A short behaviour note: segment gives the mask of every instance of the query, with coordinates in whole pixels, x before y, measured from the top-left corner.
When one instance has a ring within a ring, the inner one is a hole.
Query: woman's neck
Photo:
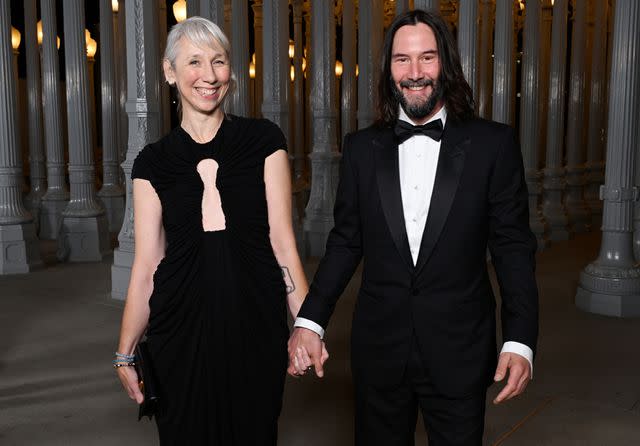
[[[211,141],[215,136],[224,118],[224,114],[221,110],[209,115],[202,115],[192,114],[188,116],[184,115],[181,122],[181,126],[191,137],[195,141],[199,143],[205,143]]]

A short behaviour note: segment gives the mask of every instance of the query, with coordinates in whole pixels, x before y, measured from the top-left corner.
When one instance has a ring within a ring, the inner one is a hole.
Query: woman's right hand
[[[144,401],[144,397],[139,386],[137,374],[133,366],[125,366],[117,368],[117,372],[121,382],[129,397],[130,398],[140,404]]]

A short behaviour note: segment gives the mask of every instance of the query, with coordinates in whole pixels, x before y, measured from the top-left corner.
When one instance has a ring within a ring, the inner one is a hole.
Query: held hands
[[[502,381],[509,371],[507,383],[502,389],[493,402],[495,405],[519,395],[523,393],[531,377],[530,364],[526,358],[516,353],[505,352],[500,354],[496,371],[494,378],[496,382]]]
[[[124,388],[127,392],[130,398],[140,404],[144,401],[144,397],[139,386],[137,374],[133,367],[119,367],[117,370],[118,375],[122,384]]]
[[[291,376],[296,377],[304,376],[311,367],[315,368],[316,375],[320,378],[324,376],[323,365],[329,356],[324,343],[317,334],[311,330],[300,327],[295,327],[288,342],[289,364],[287,371]]]

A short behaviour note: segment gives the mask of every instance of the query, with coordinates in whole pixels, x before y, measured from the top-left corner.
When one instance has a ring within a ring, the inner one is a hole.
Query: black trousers
[[[355,382],[355,445],[360,446],[405,446],[414,445],[415,432],[418,410],[420,408],[428,434],[429,446],[481,446],[484,426],[486,391],[464,398],[449,398],[438,393],[431,384],[425,371],[415,339],[414,339],[408,364],[402,381],[397,387],[380,389],[361,382]]]

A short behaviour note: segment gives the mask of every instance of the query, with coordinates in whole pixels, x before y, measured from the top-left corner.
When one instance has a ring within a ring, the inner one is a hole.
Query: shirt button
[[[413,223],[417,222],[417,218],[413,217],[415,218],[412,218],[412,222],[415,222]]]
[[[414,188],[414,190],[418,190],[419,186],[418,188],[418,185],[415,185]]]

